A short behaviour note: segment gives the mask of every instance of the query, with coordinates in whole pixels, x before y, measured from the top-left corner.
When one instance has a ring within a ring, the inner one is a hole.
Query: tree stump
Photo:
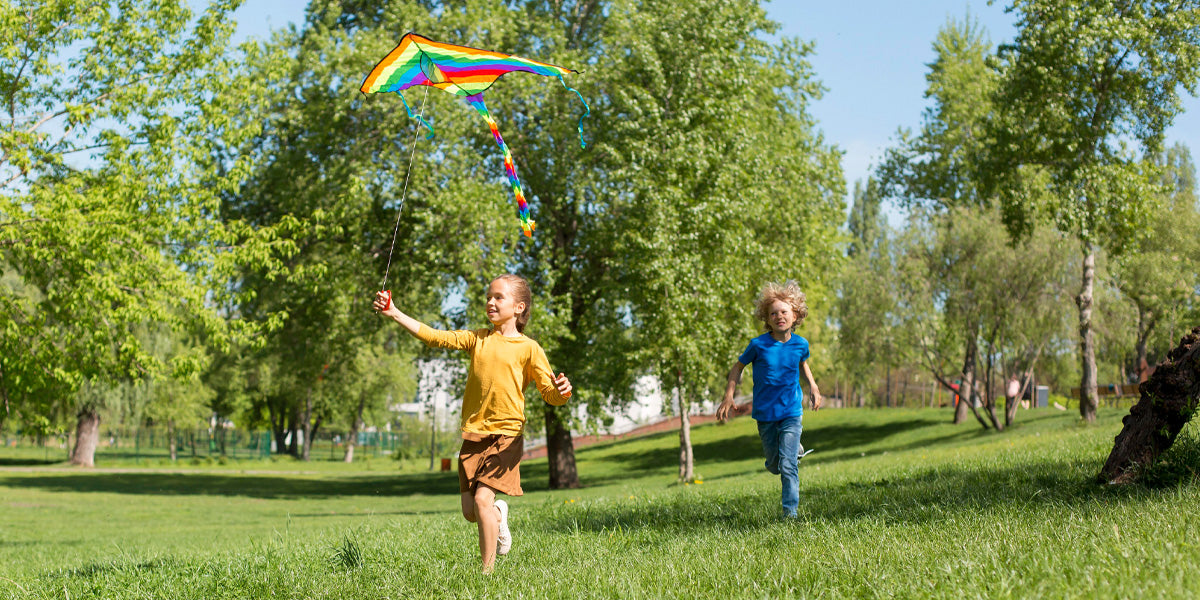
[[[1124,419],[1122,431],[1116,436],[1114,447],[1097,478],[1100,483],[1123,484],[1135,481],[1142,468],[1149,466],[1172,445],[1183,427],[1195,414],[1200,396],[1200,327],[1194,327],[1155,369],[1152,375],[1139,388],[1139,400]]]

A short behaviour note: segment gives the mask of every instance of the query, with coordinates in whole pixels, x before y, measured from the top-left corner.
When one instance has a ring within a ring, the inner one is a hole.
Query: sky
[[[843,166],[849,190],[853,189],[853,181],[865,179],[901,127],[917,129],[927,101],[923,96],[928,63],[934,59],[932,44],[939,28],[950,19],[962,20],[969,14],[982,25],[995,45],[1015,37],[1014,18],[1003,10],[1004,2],[991,5],[985,0],[922,0],[918,2],[899,2],[895,0],[849,0],[841,3],[827,0],[774,0],[766,3],[769,18],[781,24],[780,35],[816,42],[815,54],[809,57],[816,75],[828,91],[810,107],[827,141],[844,151]],[[271,29],[302,21],[305,3],[299,0],[247,0],[236,16],[239,23],[238,37],[265,37]],[[1167,132],[1168,144],[1182,140],[1200,159],[1200,99],[1185,95],[1184,110]]]

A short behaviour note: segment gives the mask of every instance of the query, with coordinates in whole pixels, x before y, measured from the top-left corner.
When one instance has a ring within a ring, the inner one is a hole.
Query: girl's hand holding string
[[[389,290],[378,291],[373,302],[373,307],[375,311],[390,316],[392,311],[396,311],[395,306],[392,302],[390,289]]]

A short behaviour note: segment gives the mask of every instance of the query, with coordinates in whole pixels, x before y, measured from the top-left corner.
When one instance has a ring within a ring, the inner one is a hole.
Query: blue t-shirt
[[[809,344],[806,339],[794,334],[784,343],[777,342],[769,332],[752,339],[738,360],[742,365],[753,365],[753,406],[752,417],[758,421],[778,421],[786,418],[802,416],[803,393],[800,384],[800,366],[809,356]]]

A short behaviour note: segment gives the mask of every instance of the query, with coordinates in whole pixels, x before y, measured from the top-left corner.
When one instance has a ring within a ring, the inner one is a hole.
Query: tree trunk
[[[887,364],[885,371],[885,405],[889,408],[893,408],[891,388],[891,365]]]
[[[287,452],[295,458],[300,458],[298,446],[300,427],[299,423],[301,415],[298,407],[294,407],[291,413],[289,420],[288,429],[290,433],[290,437]]]
[[[1081,361],[1080,414],[1085,421],[1094,422],[1098,405],[1097,379],[1095,357],[1095,345],[1091,319],[1092,319],[1096,253],[1092,244],[1084,242],[1083,247],[1084,256],[1081,291],[1076,298],[1079,314],[1080,353]]]
[[[316,435],[322,422],[323,417],[318,416],[315,421],[311,421],[306,420],[305,424],[305,433],[302,448],[302,460],[306,461],[310,460],[312,446]]]
[[[431,410],[432,411],[430,423],[430,465],[429,469],[432,471],[436,468],[437,450],[437,434],[436,411],[436,406],[433,406]]]
[[[346,442],[346,450],[343,462],[348,463],[352,463],[358,433],[362,427],[363,423],[362,415],[365,408],[365,398],[361,397]]]
[[[1011,426],[1015,419],[1016,413],[1020,400],[1024,395],[1025,390],[1032,386],[1032,371],[1028,372],[1014,394],[1010,386],[1006,386],[1005,426]],[[1036,404],[1036,388],[1031,395],[1031,404]]]
[[[1003,431],[1004,425],[1000,420],[996,412],[996,408],[994,400],[991,400],[985,408],[988,419],[994,429],[998,431]]]
[[[218,414],[214,416],[214,424],[213,432],[214,440],[219,456],[226,456],[226,437],[221,416]]]
[[[988,340],[988,350],[986,362],[984,392],[983,397],[984,401],[983,404],[988,418],[993,428],[997,431],[1002,431],[1004,427],[1003,423],[1000,421],[996,412],[996,395],[994,389],[994,362],[995,352],[992,340]],[[993,332],[991,337],[995,338],[995,332]]]
[[[1181,430],[1195,412],[1200,401],[1200,327],[1194,327],[1156,368],[1154,373],[1139,389],[1139,400],[1123,420],[1123,427],[1105,464],[1098,476],[1098,481],[1119,484],[1130,483],[1137,478],[1141,469],[1154,463],[1159,456],[1172,445]]]
[[[85,467],[94,467],[94,453],[99,441],[99,434],[100,416],[94,408],[88,407],[80,411],[77,416],[76,442],[70,457],[70,464]]]
[[[988,429],[988,422],[980,412],[976,406],[976,399],[978,395],[977,391],[974,386],[969,392],[967,398],[959,401],[961,402],[965,401],[969,403],[968,405],[971,412],[978,422],[985,430]]]
[[[689,404],[686,399],[686,395],[683,390],[679,389],[680,434],[679,432],[680,448],[679,481],[684,482],[691,482],[694,478],[694,468],[693,451],[690,436]]]
[[[544,405],[544,411],[547,441],[547,452],[549,472],[549,489],[572,489],[581,487],[577,470],[571,433],[558,413],[556,407]]]
[[[275,453],[280,454],[284,452],[287,438],[287,432],[286,421],[283,414],[279,413],[278,415],[269,415],[273,437],[275,442]]]
[[[1147,352],[1147,341],[1156,324],[1156,320],[1151,311],[1139,306],[1138,311],[1139,315],[1138,320],[1137,337],[1135,345],[1136,355],[1135,369],[1139,383],[1146,381],[1149,375],[1149,366]]]
[[[956,406],[953,423],[960,424],[966,420],[968,404],[972,402],[972,395],[975,377],[977,348],[973,332],[968,336],[962,371],[962,376],[957,393],[959,400]]]
[[[175,463],[178,459],[177,452],[177,445],[176,441],[177,433],[174,424],[173,419],[167,419],[167,439],[169,446],[170,460]]]

